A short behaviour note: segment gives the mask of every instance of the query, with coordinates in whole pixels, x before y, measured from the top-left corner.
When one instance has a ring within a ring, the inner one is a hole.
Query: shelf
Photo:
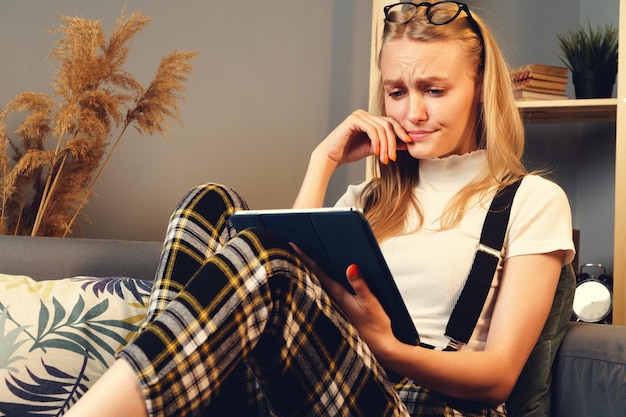
[[[613,122],[616,120],[617,98],[609,98],[607,99],[582,99],[560,100],[552,100],[518,101],[517,105],[521,112],[525,123],[569,122],[608,121]]]

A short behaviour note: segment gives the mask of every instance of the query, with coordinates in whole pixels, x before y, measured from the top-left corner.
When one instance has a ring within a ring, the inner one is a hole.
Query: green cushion
[[[145,316],[152,282],[117,277],[105,278],[81,277],[36,282],[29,277],[0,274],[0,415],[15,416],[57,416],[82,396],[114,361],[115,352],[132,338]]]
[[[573,267],[569,264],[563,267],[552,307],[546,323],[538,341],[529,358],[507,403],[508,416],[513,417],[549,417],[551,406],[551,392],[552,368],[556,354],[566,333],[572,314],[572,308],[576,282],[576,276]]]

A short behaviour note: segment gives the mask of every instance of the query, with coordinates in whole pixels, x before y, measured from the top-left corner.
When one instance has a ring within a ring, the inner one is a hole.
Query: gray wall
[[[85,210],[94,224],[84,228],[86,236],[160,241],[169,211],[188,188],[203,181],[216,181],[235,186],[255,208],[289,207],[297,193],[311,150],[338,123],[354,109],[367,107],[371,6],[366,0],[268,1],[193,0],[178,2],[159,0],[113,0],[105,2],[70,0],[0,0],[0,46],[3,58],[0,73],[0,106],[23,90],[48,91],[54,73],[45,60],[56,39],[48,32],[60,24],[56,16],[67,15],[101,20],[107,33],[125,2],[128,14],[139,9],[154,19],[136,38],[127,68],[143,82],[148,83],[162,56],[174,49],[192,49],[200,52],[181,113],[183,126],[174,125],[170,139],[137,135],[133,130],[127,134],[96,188],[98,195]],[[572,203],[575,227],[581,229],[580,262],[600,262],[612,269],[614,166],[614,126],[610,123],[529,125],[526,161],[533,168],[549,168],[552,177],[566,189]],[[589,19],[592,24],[618,23],[618,0],[468,0],[469,5],[489,21],[511,65],[535,62],[559,65],[556,33],[564,33]],[[342,168],[334,177],[327,200],[330,205],[349,183],[360,181],[364,175],[364,163]],[[571,82],[567,92],[574,97]]]
[[[49,30],[60,26],[59,15],[99,19],[108,34],[125,3],[128,15],[139,9],[154,20],[136,36],[126,68],[147,86],[163,55],[175,50],[197,50],[201,55],[194,62],[195,74],[189,79],[187,99],[181,107],[182,126],[174,124],[170,138],[140,136],[133,130],[128,131],[96,187],[97,197],[88,204],[86,211],[93,224],[84,228],[85,236],[145,240],[161,240],[169,212],[188,188],[206,181],[224,182],[239,190],[254,208],[290,207],[296,195],[312,149],[335,125],[356,108],[367,106],[371,23],[371,4],[361,0],[319,0],[306,2],[289,0],[241,1],[217,0],[206,1],[124,0],[96,1],[66,0],[0,0],[0,49],[3,55],[0,70],[0,106],[4,107],[10,98],[25,90],[49,92],[54,73],[46,59],[57,39]],[[364,179],[365,164],[357,164],[337,171],[328,196],[329,203],[337,198],[348,183]]]

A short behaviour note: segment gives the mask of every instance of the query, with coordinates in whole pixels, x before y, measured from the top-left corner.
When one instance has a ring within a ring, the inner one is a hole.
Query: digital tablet
[[[347,207],[341,208],[292,209],[266,210],[248,210],[238,211],[231,216],[231,222],[238,231],[252,227],[259,227],[275,232],[286,240],[295,244],[312,259],[332,278],[344,285],[350,292],[354,293],[345,276],[345,271],[349,265],[356,264],[361,271],[371,291],[378,298],[391,320],[393,332],[398,339],[408,344],[417,345],[419,340],[418,333],[395,283],[368,222],[360,209]]]

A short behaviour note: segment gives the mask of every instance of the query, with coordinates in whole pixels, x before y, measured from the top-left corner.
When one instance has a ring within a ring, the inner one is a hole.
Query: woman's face
[[[403,38],[391,41],[384,48],[381,58],[381,71],[385,97],[384,102],[387,116],[394,118],[402,125],[414,142],[407,144],[407,150],[412,157],[419,159],[439,158],[454,154],[463,154],[476,149],[476,116],[478,99],[480,92],[476,80],[476,69],[468,64],[468,60],[457,42],[445,40],[437,41],[417,41]]]

